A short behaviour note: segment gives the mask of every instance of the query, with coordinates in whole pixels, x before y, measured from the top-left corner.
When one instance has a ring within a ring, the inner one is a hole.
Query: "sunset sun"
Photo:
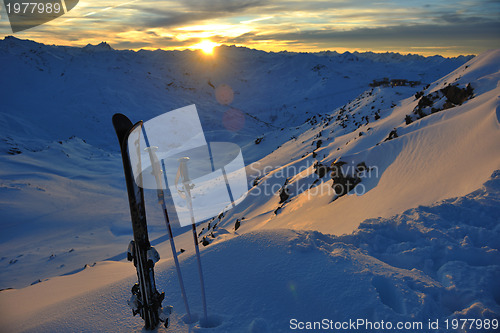
[[[220,44],[213,42],[209,40],[204,40],[199,43],[192,46],[194,49],[198,49],[202,50],[202,52],[208,55],[209,55],[213,54],[214,48]]]

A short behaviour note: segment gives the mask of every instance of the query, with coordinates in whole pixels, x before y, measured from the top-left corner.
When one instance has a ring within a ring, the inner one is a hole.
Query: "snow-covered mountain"
[[[245,204],[241,204],[227,215],[228,222],[244,215],[250,229],[264,227],[309,228],[335,234],[350,233],[365,219],[379,216],[388,217],[419,205],[429,205],[447,198],[465,195],[480,187],[500,164],[498,122],[498,63],[499,51],[493,51],[473,59],[449,74],[420,90],[403,86],[375,87],[368,90],[349,103],[330,114],[314,116],[301,128],[303,133],[294,137],[272,153],[249,166],[247,171],[256,181]],[[321,178],[317,171],[318,167],[329,168],[336,159],[345,162],[347,171],[354,171],[359,163],[364,163],[373,172],[365,172],[357,189],[358,195],[348,195],[337,199],[333,192],[329,169]],[[286,181],[290,198],[276,209],[280,200],[278,191]],[[428,105],[422,109],[423,101],[428,101]]]
[[[198,227],[207,245],[202,250],[211,320],[218,327],[210,329],[184,323],[182,305],[163,220],[154,193],[146,192],[151,239],[163,258],[156,269],[159,290],[166,292],[166,303],[175,305],[170,330],[177,332],[199,331],[234,332],[285,332],[291,330],[292,320],[307,321],[363,319],[380,322],[423,322],[425,332],[430,319],[443,321],[458,318],[494,319],[500,317],[500,290],[495,282],[500,278],[499,170],[500,166],[500,51],[491,51],[476,57],[446,58],[391,54],[321,52],[316,54],[270,53],[234,47],[220,47],[212,58],[198,52],[118,51],[105,44],[76,48],[43,45],[10,37],[0,41],[1,70],[0,195],[1,226],[0,247],[0,320],[7,331],[139,331],[142,320],[130,315],[126,302],[136,272],[123,253],[132,235],[118,147],[110,121],[114,112],[126,113],[132,120],[146,119],[195,102],[208,140],[232,141],[243,147],[250,191],[240,206]],[[189,298],[196,311],[200,312],[195,259],[187,228],[176,228],[176,243],[187,251],[180,256]],[[235,93],[229,106],[218,103],[214,91],[225,84]],[[236,112],[245,121],[227,125],[227,116]]]
[[[203,125],[209,139],[231,139],[243,146],[258,136],[283,127],[298,126],[314,114],[329,113],[365,91],[373,81],[385,78],[418,81],[423,85],[430,83],[466,62],[472,57],[444,58],[438,56],[426,58],[416,55],[329,53],[271,53],[243,48],[222,46],[216,49],[215,57],[192,51],[114,51],[108,44],[90,45],[83,48],[52,46],[7,37],[0,42],[0,58],[3,62],[1,81],[2,113],[9,116],[8,124],[13,128],[2,135],[19,136],[16,141],[27,136],[17,132],[24,130],[31,136],[56,141],[76,136],[99,148],[116,150],[114,134],[109,119],[114,113],[119,112],[146,120],[174,109],[195,103],[198,107]],[[245,115],[245,128],[237,131],[223,123],[224,114],[232,107]],[[234,100],[229,106],[218,104],[213,90],[222,85],[228,85],[234,91]],[[260,147],[261,155],[251,158],[251,162],[269,153]],[[273,148],[289,139],[285,137]]]

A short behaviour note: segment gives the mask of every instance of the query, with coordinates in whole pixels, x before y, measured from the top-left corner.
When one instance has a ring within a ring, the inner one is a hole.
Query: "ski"
[[[181,271],[174,240],[174,238],[165,202],[165,194],[163,190],[162,178],[161,175],[163,174],[165,185],[166,186],[168,182],[167,179],[164,161],[160,164],[155,151],[159,148],[154,146],[150,146],[149,140],[144,126],[142,126],[142,132],[146,145],[145,149],[148,153],[150,159],[152,170],[152,174],[154,175],[157,187],[157,192],[158,202],[160,205],[163,213],[166,226],[169,234],[169,238],[174,261],[176,268],[181,292],[184,302],[188,321],[191,322],[192,318],[188,302]]]
[[[171,311],[171,307],[163,309],[161,304],[164,298],[165,294],[157,291],[155,283],[154,270],[154,264],[159,260],[159,256],[155,249],[151,247],[148,234],[143,189],[136,184],[133,175],[132,167],[128,150],[128,139],[131,132],[139,126],[142,126],[142,120],[134,125],[124,114],[115,114],[112,119],[120,146],[129,202],[130,211],[133,229],[134,240],[130,242],[127,254],[128,260],[133,262],[137,272],[138,282],[132,288],[132,296],[128,303],[132,309],[133,315],[140,314],[145,323],[145,328],[149,330],[155,328],[163,320],[168,327],[168,316]],[[136,149],[140,149],[138,145]]]

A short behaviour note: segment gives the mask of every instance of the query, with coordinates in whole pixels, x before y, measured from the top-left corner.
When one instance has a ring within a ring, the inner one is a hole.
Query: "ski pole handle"
[[[189,157],[183,157],[179,159],[179,170],[182,177],[182,182],[185,183],[190,181],[189,176],[188,170],[187,163],[190,159]]]
[[[150,161],[151,161],[152,173],[155,178],[155,179],[157,186],[157,194],[160,205],[164,202],[164,194],[163,190],[162,177],[161,178],[162,171],[160,163],[158,158],[156,154],[158,147],[154,146],[150,146],[143,149],[149,153]]]

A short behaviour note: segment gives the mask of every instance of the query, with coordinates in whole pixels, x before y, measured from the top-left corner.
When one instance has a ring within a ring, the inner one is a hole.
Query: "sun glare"
[[[202,50],[202,52],[208,55],[209,55],[213,54],[214,48],[220,44],[218,44],[209,40],[204,40],[199,43],[192,46],[192,48]]]

